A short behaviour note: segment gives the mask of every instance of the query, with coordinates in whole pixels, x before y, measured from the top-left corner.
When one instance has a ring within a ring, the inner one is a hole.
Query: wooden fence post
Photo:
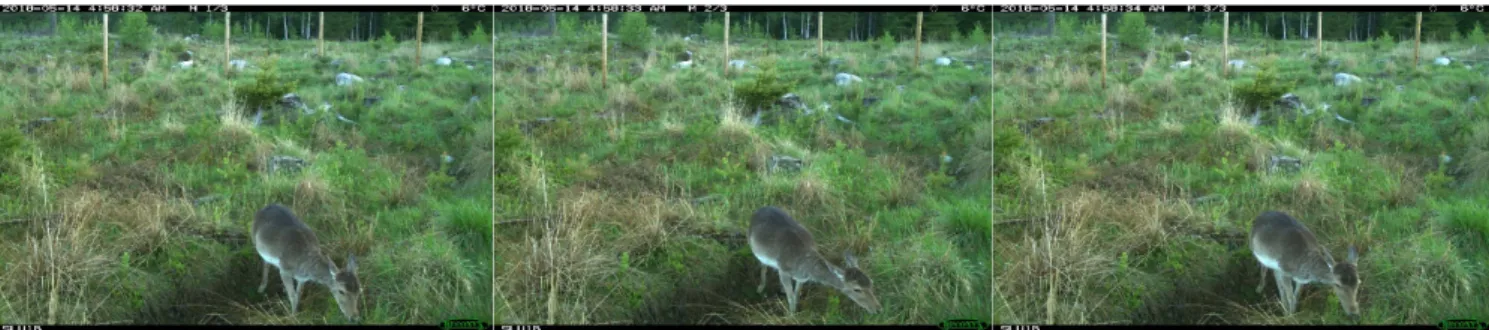
[[[602,89],[607,88],[608,78],[608,13],[604,13],[602,16],[602,68],[601,72],[602,80]]]
[[[320,12],[319,15],[318,41],[318,51],[320,56],[325,56],[324,47],[324,12]]]
[[[1317,37],[1317,51],[1319,56],[1323,56],[1323,41],[1322,18],[1323,20],[1322,12],[1318,12],[1317,17],[1317,26],[1316,31]]]
[[[225,67],[225,72],[231,72],[231,58],[231,13],[225,13],[225,34],[224,38],[225,48],[225,64],[227,64]]]
[[[918,67],[920,63],[921,53],[921,41],[922,37],[923,17],[923,12],[917,12],[916,44],[915,59],[914,66]]]
[[[1101,40],[1101,85],[1104,90],[1106,87],[1107,57],[1107,14],[1103,13],[1102,15],[1101,32],[1100,36]]]
[[[730,57],[730,46],[729,42],[730,28],[730,13],[725,12],[724,19],[724,38],[723,43],[724,51],[724,66],[725,64],[724,72],[727,76],[730,66],[729,62],[733,60]]]
[[[415,64],[415,68],[417,68],[421,65],[422,45],[422,26],[424,21],[422,12],[420,12],[417,19],[416,42]]]
[[[1223,75],[1228,76],[1230,64],[1230,59],[1228,53],[1229,12],[1223,13],[1223,44],[1222,46],[1224,63],[1222,63],[1223,67]]]
[[[1422,23],[1422,13],[1418,11],[1416,19],[1416,30],[1414,54],[1414,66],[1419,66],[1420,60],[1421,29]]]
[[[109,70],[109,48],[110,44],[109,35],[109,22],[108,15],[106,12],[103,16],[103,61],[102,65],[103,69],[103,86],[106,92],[108,86]]]
[[[818,20],[819,47],[819,57],[825,56],[824,43],[823,30],[824,32],[823,25],[823,20],[824,13],[819,11]]]

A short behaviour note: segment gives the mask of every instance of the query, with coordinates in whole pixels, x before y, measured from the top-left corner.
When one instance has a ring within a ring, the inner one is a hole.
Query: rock
[[[238,59],[240,60],[231,60],[229,63],[233,68],[240,71],[244,70],[248,63],[244,60]]]
[[[468,100],[468,104],[472,104],[480,102],[480,97],[478,96],[474,96],[473,94]]]
[[[876,104],[880,101],[880,98],[871,96],[867,97],[865,97],[862,101],[863,106],[867,107]]]
[[[194,53],[188,50],[182,53],[178,54],[178,61],[184,62],[191,61],[194,59]]]
[[[556,119],[552,117],[542,117],[529,121],[525,122],[520,125],[520,129],[526,134],[531,134],[534,129],[541,127],[556,121]]]
[[[1445,66],[1449,65],[1453,61],[1447,57],[1438,57],[1434,60],[1434,64],[1435,64],[1439,66]]]
[[[782,96],[776,103],[781,106],[789,109],[802,110],[807,110],[807,108],[802,101],[799,96],[793,93],[789,93]]]
[[[769,161],[768,168],[770,173],[785,172],[795,172],[800,171],[804,164],[802,160],[794,157],[781,155],[773,155]]]
[[[442,56],[436,59],[436,65],[443,66],[450,66],[453,62],[451,58]]]
[[[897,85],[896,88],[898,92],[902,92],[905,91],[906,87],[907,86],[901,85]]]
[[[526,68],[525,72],[528,74],[541,74],[545,72],[545,68],[538,66],[530,66]]]
[[[1035,66],[1030,66],[1025,69],[1025,73],[1028,75],[1033,75],[1037,74],[1042,73],[1043,69],[1043,68]]]
[[[835,58],[830,60],[828,64],[829,68],[834,69],[835,69],[843,65],[844,61],[840,59]]]
[[[343,62],[341,59],[333,59],[329,64],[330,67],[334,69],[338,69],[342,66]]]
[[[1351,74],[1343,73],[1337,73],[1334,77],[1335,82],[1336,86],[1343,87],[1351,85],[1351,84],[1360,82],[1363,80],[1359,77]]]
[[[376,96],[373,96],[369,97],[365,97],[363,101],[364,107],[370,107],[381,101],[381,98]]]
[[[283,173],[294,173],[299,171],[308,165],[308,164],[305,160],[289,156],[278,155],[269,157],[267,171],[272,174]]]
[[[44,75],[47,71],[45,67],[43,66],[34,66],[27,69],[30,74],[37,75]]]
[[[472,65],[468,65],[466,66],[467,70],[474,70],[474,66]]]
[[[945,57],[939,57],[935,59],[935,64],[939,66],[949,66],[952,62],[951,58]]]
[[[692,67],[693,63],[694,62],[690,61],[682,61],[684,62],[679,62],[673,65],[674,70],[675,69],[687,69]]]
[[[1047,124],[1054,122],[1054,118],[1050,117],[1040,117],[1019,124],[1022,131],[1026,134],[1030,134],[1035,130]]]
[[[730,60],[729,65],[733,68],[739,70],[741,70],[745,68],[747,64],[747,62],[743,60]]]
[[[1297,95],[1291,93],[1287,93],[1280,98],[1277,102],[1277,104],[1294,110],[1300,109],[1304,109],[1305,105]]]
[[[353,121],[349,119],[338,113],[337,112],[336,117],[339,121],[341,121],[350,124],[354,125],[357,124]]]
[[[688,51],[684,51],[684,52],[677,55],[676,60],[679,62],[689,62],[693,61],[693,54],[694,53],[689,50]]]
[[[1374,97],[1364,97],[1361,101],[1362,107],[1368,107],[1378,102],[1378,98]]]
[[[838,121],[849,124],[854,124],[854,122],[840,115],[835,115],[835,117]]]
[[[339,86],[346,86],[351,85],[355,83],[365,81],[362,77],[348,73],[339,73],[336,77],[336,84]]]
[[[185,61],[179,62],[178,63],[175,68],[182,69],[189,69],[194,66],[194,62],[189,60]]]
[[[43,117],[33,120],[29,121],[24,124],[22,124],[20,128],[23,133],[28,134],[32,133],[36,129],[49,125],[56,122],[57,118],[51,117]]]
[[[1240,70],[1244,68],[1245,66],[1245,62],[1246,61],[1237,59],[1238,60],[1230,60],[1228,63],[1232,69],[1236,70]]]
[[[1338,68],[1342,63],[1340,60],[1336,59],[1331,59],[1328,63],[1327,61],[1327,66],[1328,66],[1332,68]]]
[[[1289,172],[1295,172],[1301,169],[1302,165],[1301,160],[1292,157],[1281,155],[1275,155],[1270,157],[1270,164],[1269,171],[1272,172],[1284,171]]]
[[[835,83],[839,86],[845,87],[850,85],[856,82],[863,82],[862,78],[858,77],[858,76],[846,73],[838,73],[835,77]]]
[[[1404,85],[1397,85],[1396,87],[1396,91],[1399,92],[1404,91]]]
[[[294,93],[289,93],[282,96],[280,104],[285,108],[294,109],[301,109],[306,107],[300,97]]]
[[[400,86],[397,86],[398,91],[404,91],[408,88],[407,87],[403,85],[398,85]]]

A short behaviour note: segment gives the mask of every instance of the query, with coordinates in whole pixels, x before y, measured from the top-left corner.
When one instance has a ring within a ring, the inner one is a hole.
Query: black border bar
[[[1080,13],[1122,13],[1126,12],[1181,13],[1265,12],[1409,12],[1438,13],[1484,13],[1489,6],[1485,4],[1477,4],[1467,5],[1463,4],[1385,5],[1225,5],[1221,4],[1175,5],[1112,4],[1021,4],[1017,5],[998,5],[994,6],[997,13],[1047,13],[1051,12]]]
[[[47,13],[54,12],[99,13],[140,12],[150,13],[181,12],[372,12],[509,13],[622,13],[626,12],[663,13],[775,12],[896,12],[963,13],[1107,13],[1140,12],[1148,13],[1255,12],[1408,12],[1441,13],[1484,13],[1488,4],[1400,5],[1166,5],[1118,4],[1072,4],[1045,4],[897,5],[738,5],[716,4],[683,5],[611,4],[443,4],[409,5],[114,5],[0,5],[0,13]]]

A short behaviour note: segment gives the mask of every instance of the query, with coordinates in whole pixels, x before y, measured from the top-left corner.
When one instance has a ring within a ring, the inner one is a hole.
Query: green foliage
[[[1233,92],[1240,100],[1245,109],[1257,109],[1271,105],[1289,90],[1294,87],[1279,80],[1273,69],[1270,65],[1263,65],[1256,75],[1253,81],[1248,84],[1240,84],[1232,88]]]
[[[226,28],[223,23],[214,21],[210,23],[205,24],[203,28],[204,33],[201,35],[205,38],[213,40],[223,40],[226,34]]]
[[[270,62],[262,65],[262,70],[258,72],[253,83],[241,88],[234,90],[235,96],[246,109],[255,109],[273,106],[286,94],[291,92],[296,88],[297,82],[292,81],[286,82],[279,74],[276,63]]]
[[[623,13],[620,20],[618,29],[621,45],[638,50],[647,50],[650,45],[653,38],[652,31],[646,20],[645,14],[637,12]]]
[[[153,42],[155,37],[153,29],[148,21],[147,14],[140,12],[133,12],[124,14],[119,30],[121,41],[124,46],[143,51],[149,50]]]
[[[972,43],[981,44],[985,43],[990,42],[991,36],[984,30],[981,22],[977,22],[974,26],[974,28],[969,32],[968,37]]]
[[[874,50],[887,51],[895,49],[896,43],[894,38],[888,31],[884,31],[883,35],[877,40],[877,44],[874,45]]]
[[[1063,40],[1074,40],[1077,36],[1080,24],[1078,16],[1070,15],[1061,15],[1057,17],[1056,26],[1056,36]],[[977,28],[980,29],[980,24]],[[974,30],[975,32],[979,30]]]
[[[713,20],[706,22],[703,26],[703,36],[708,40],[717,40],[722,41],[723,39],[724,29],[722,23],[717,20]]]
[[[1395,46],[1396,42],[1393,37],[1391,33],[1387,32],[1383,32],[1382,36],[1376,40],[1374,47],[1377,50],[1386,50],[1391,48]]]
[[[1489,41],[1486,41],[1486,37],[1481,24],[1476,22],[1471,32],[1466,36],[1466,40],[1469,44],[1476,45],[1482,45]]]
[[[557,35],[566,38],[580,37],[578,34],[581,26],[578,15],[560,15],[557,24]],[[594,30],[585,30],[588,31],[596,31]]]
[[[25,139],[21,132],[14,128],[8,126],[0,129],[0,161],[11,159],[23,149]],[[3,168],[4,163],[0,163],[0,168]]]
[[[457,29],[454,29],[449,31],[450,35],[448,40],[452,42],[457,42],[465,39],[463,34]]]
[[[59,14],[57,32],[58,35],[66,38],[79,38],[82,31],[82,24],[80,19],[77,15],[69,14]]]
[[[393,37],[389,31],[385,31],[384,35],[374,44],[374,48],[380,50],[392,50],[396,49],[398,45],[398,41]]]
[[[485,45],[489,46],[491,41],[491,37],[484,29],[483,24],[477,24],[473,31],[470,34],[467,40],[467,43],[475,45]]]
[[[1211,21],[1203,25],[1201,34],[1208,39],[1221,40],[1224,36],[1223,26],[1219,22]]]
[[[775,100],[786,94],[795,87],[796,82],[781,79],[774,64],[766,60],[759,64],[760,70],[753,81],[735,84],[735,96],[742,101],[747,109],[763,108],[773,104]]]
[[[1147,24],[1143,13],[1139,12],[1129,12],[1123,14],[1118,28],[1119,40],[1124,46],[1134,50],[1142,51],[1147,49],[1152,38],[1152,33]]]

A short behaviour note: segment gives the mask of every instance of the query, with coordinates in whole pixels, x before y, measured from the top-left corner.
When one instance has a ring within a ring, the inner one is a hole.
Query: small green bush
[[[789,92],[795,85],[796,81],[787,81],[780,78],[774,64],[767,61],[759,64],[760,70],[753,81],[741,83],[736,83],[735,90],[736,97],[742,101],[747,109],[765,108],[773,104],[776,99]]]
[[[1472,31],[1466,36],[1466,40],[1469,44],[1476,45],[1482,45],[1489,41],[1486,41],[1486,37],[1481,24],[1475,23]]]
[[[653,36],[650,28],[643,13],[632,12],[622,14],[618,29],[622,45],[628,47],[638,50],[647,50],[651,43]]]
[[[298,82],[286,81],[280,77],[276,63],[269,62],[263,65],[261,71],[255,76],[255,81],[244,88],[235,89],[235,96],[246,109],[255,109],[271,107],[275,104],[286,94],[292,92],[295,88]]]
[[[148,21],[148,16],[144,13],[138,12],[124,13],[119,32],[121,40],[124,46],[143,51],[149,50],[155,38],[154,32]]]
[[[896,44],[895,39],[888,31],[884,31],[883,35],[878,39],[877,44],[874,45],[874,49],[877,50],[884,51],[893,50]]]
[[[489,46],[491,39],[490,35],[486,32],[481,24],[477,24],[473,31],[472,31],[467,39],[467,43],[475,45],[485,45]]]
[[[1264,65],[1258,72],[1252,82],[1248,84],[1239,84],[1233,88],[1233,92],[1240,100],[1244,109],[1253,110],[1269,106],[1293,87],[1289,84],[1283,82],[1278,79],[1272,67]]]
[[[1147,49],[1152,39],[1152,34],[1146,23],[1144,14],[1140,12],[1129,12],[1123,14],[1121,20],[1118,30],[1119,40],[1123,45],[1129,47],[1134,50],[1141,51]]]

